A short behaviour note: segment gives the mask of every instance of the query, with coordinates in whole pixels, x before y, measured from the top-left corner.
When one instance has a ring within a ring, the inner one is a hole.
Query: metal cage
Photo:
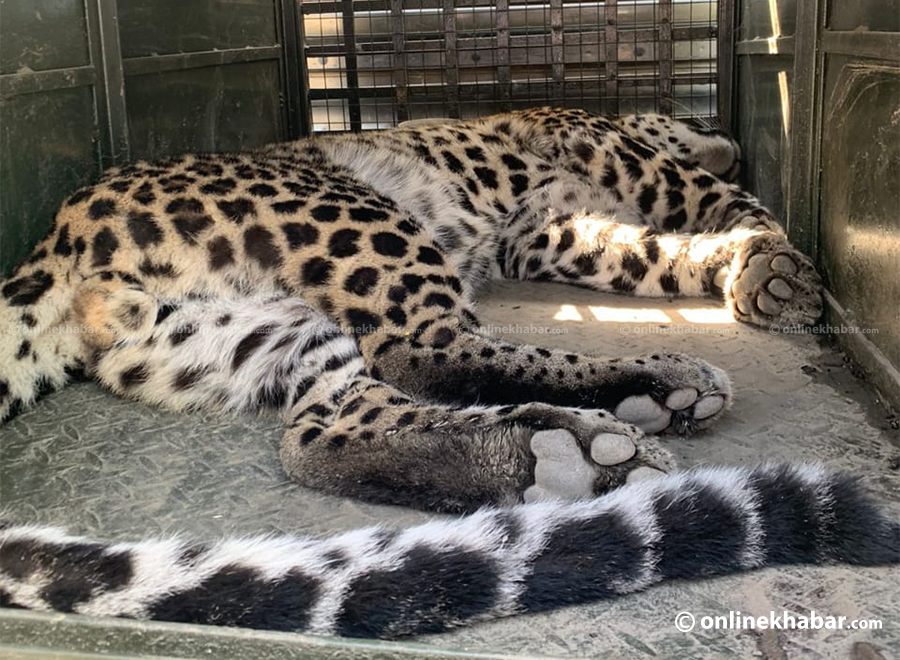
[[[727,116],[717,95],[723,78],[730,83],[730,70],[724,76],[719,61],[730,62],[730,30],[722,31],[722,14],[732,3],[713,0],[349,0],[336,1],[304,0],[300,5],[304,73],[308,132],[387,128],[405,120],[432,117],[464,118],[543,104],[573,106],[608,114],[655,111],[682,116]]]

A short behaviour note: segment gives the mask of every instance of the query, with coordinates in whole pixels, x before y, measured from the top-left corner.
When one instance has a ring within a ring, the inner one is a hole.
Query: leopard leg
[[[299,409],[282,442],[281,457],[285,470],[301,485],[370,501],[450,512],[467,512],[486,504],[505,505],[542,499],[577,499],[594,496],[624,483],[660,475],[675,466],[670,454],[655,440],[644,437],[634,426],[621,422],[605,411],[560,408],[537,402],[514,406],[457,408],[417,403],[396,388],[366,377],[353,381],[336,405],[330,399]]]
[[[656,354],[630,360],[606,359],[500,341],[477,333],[478,321],[461,303],[455,314],[446,309],[427,318],[425,313],[434,310],[420,307],[409,334],[368,334],[359,336],[358,340],[370,374],[420,398],[459,404],[513,404],[543,402],[559,406],[605,409],[651,434],[666,430],[686,434],[707,426],[720,416],[731,402],[731,386],[726,374],[703,360],[680,354]]]
[[[556,166],[580,177],[581,182],[572,186],[570,178],[555,183],[557,187],[571,187],[568,197],[557,189],[552,196],[568,203],[564,210],[557,205],[556,212],[581,210],[575,203],[604,191],[613,198],[613,206],[600,208],[588,202],[580,208],[591,211],[611,212],[613,217],[664,232],[698,234],[705,233],[728,234],[736,230],[749,229],[765,232],[766,236],[739,233],[726,238],[744,258],[730,258],[726,272],[720,276],[730,306],[738,319],[766,326],[808,323],[816,321],[822,312],[821,282],[811,261],[788,243],[781,227],[768,210],[754,197],[691,163],[674,157],[670,153],[637,140],[611,122],[576,110],[566,110],[552,123],[538,114],[519,124],[519,139],[525,144],[531,144]],[[760,254],[751,269],[749,258]],[[591,194],[581,191],[586,186]]]
[[[722,295],[738,319],[769,326],[813,323],[822,313],[819,277],[807,259],[797,254],[780,232],[740,225],[719,233],[685,234],[661,234],[647,227],[621,223],[607,214],[582,211],[568,212],[562,199],[570,199],[569,209],[584,208],[593,196],[591,188],[581,183],[561,184],[531,195],[518,212],[504,239],[503,274],[510,278],[558,281],[586,286],[596,290],[629,294],[642,297]]]

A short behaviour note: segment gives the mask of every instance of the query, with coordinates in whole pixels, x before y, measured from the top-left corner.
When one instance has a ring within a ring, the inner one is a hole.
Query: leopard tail
[[[487,509],[460,519],[434,521],[407,529],[365,528],[325,539],[277,537],[226,540],[204,546],[177,539],[106,545],[66,535],[58,530],[28,526],[7,526],[0,534],[0,605],[88,614],[361,637],[390,638],[436,632],[492,618],[557,608],[639,591],[665,579],[709,577],[780,564],[810,563],[891,564],[900,560],[900,526],[871,503],[854,480],[816,466],[766,465],[754,468],[705,468],[627,486],[598,499],[573,503],[537,503],[505,509]]]

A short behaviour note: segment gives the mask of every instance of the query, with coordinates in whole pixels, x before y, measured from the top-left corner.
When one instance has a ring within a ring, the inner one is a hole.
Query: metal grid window
[[[711,116],[716,115],[718,14],[720,2],[705,0],[616,0],[571,2],[562,0],[343,0],[334,2],[307,0],[300,3],[312,131],[354,131],[389,127],[408,119],[435,117],[464,118],[544,104],[577,107],[612,115],[656,111],[683,116]]]

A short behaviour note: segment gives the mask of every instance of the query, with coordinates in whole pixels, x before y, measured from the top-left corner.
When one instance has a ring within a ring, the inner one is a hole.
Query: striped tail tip
[[[290,538],[229,539],[199,547],[176,539],[107,545],[65,535],[61,530],[14,525],[0,528],[0,606],[63,610],[90,614],[363,637],[387,638],[435,632],[498,617],[549,610],[639,591],[666,579],[709,577],[782,564],[843,562],[862,566],[900,563],[900,525],[881,511],[856,480],[815,466],[764,465],[756,468],[705,468],[626,486],[598,499],[567,503],[549,502],[486,510],[458,519],[438,520],[401,530],[361,529],[324,539]]]

